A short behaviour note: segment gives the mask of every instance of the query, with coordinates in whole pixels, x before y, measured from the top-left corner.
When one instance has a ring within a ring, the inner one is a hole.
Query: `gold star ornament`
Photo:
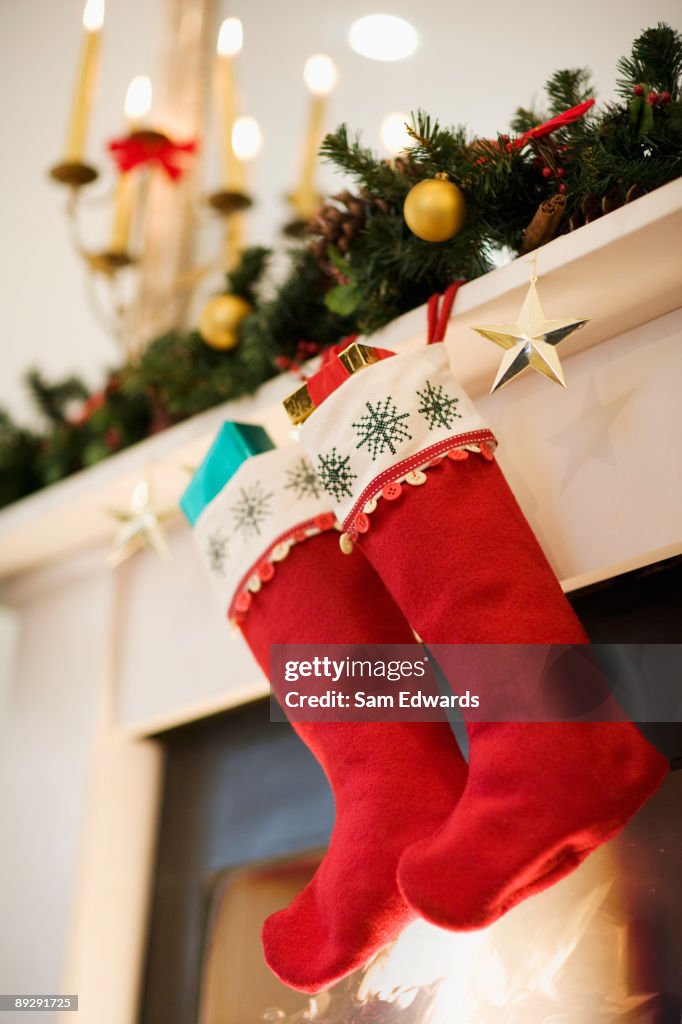
[[[110,510],[110,513],[120,524],[107,560],[111,568],[120,565],[138,551],[146,547],[152,549],[161,559],[169,559],[170,553],[162,529],[162,523],[172,516],[172,511],[159,512],[155,510],[152,503],[150,485],[145,479],[135,485],[132,491],[129,510]]]
[[[475,327],[475,331],[506,350],[491,389],[491,394],[506,385],[529,366],[550,379],[566,387],[563,371],[556,348],[560,342],[589,322],[590,318],[547,320],[542,309],[536,286],[537,276],[533,273],[517,323]]]

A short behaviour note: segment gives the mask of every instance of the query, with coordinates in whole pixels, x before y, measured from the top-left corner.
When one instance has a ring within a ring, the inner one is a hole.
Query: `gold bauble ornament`
[[[210,299],[201,314],[199,321],[199,332],[207,345],[218,350],[228,350],[234,348],[238,343],[238,330],[242,320],[253,311],[251,305],[241,297],[231,294],[220,294]]]
[[[466,204],[462,191],[448,179],[444,172],[431,179],[426,179],[418,183],[411,188],[405,200],[403,214],[409,229],[418,237],[429,242],[442,242],[451,238],[459,232],[466,219]]]

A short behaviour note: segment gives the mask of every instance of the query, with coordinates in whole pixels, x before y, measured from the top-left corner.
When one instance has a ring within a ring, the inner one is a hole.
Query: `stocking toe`
[[[379,893],[380,905],[372,907],[372,898],[377,899],[376,891],[361,898],[326,902],[310,885],[285,909],[268,918],[263,926],[262,939],[266,962],[270,968],[285,984],[300,991],[313,994],[330,986],[365,963],[384,945],[394,940],[415,915],[399,893],[394,883],[391,894]]]
[[[466,793],[449,820],[436,834],[413,845],[401,858],[397,879],[404,897],[417,912],[434,924],[454,930],[470,930],[488,926],[521,901],[549,887],[574,870],[595,849],[615,836],[659,786],[668,771],[667,761],[647,744],[630,723],[581,727],[545,725],[512,727],[513,731],[491,729],[481,737],[483,744],[497,737],[511,739],[505,760],[502,750],[486,759],[481,750],[476,753],[480,763],[472,767]]]

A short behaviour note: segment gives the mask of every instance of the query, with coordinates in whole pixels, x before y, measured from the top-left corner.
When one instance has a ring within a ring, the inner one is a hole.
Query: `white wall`
[[[16,612],[12,609],[0,606],[0,740],[7,710],[14,668],[17,641],[18,637],[18,622]]]
[[[373,4],[352,0],[343,4],[305,0],[281,1],[216,0],[216,24],[228,11],[243,18],[246,42],[239,69],[244,105],[263,125],[266,146],[253,171],[253,186],[260,203],[251,218],[252,240],[268,243],[287,216],[282,197],[296,179],[299,141],[308,105],[300,74],[305,57],[315,51],[328,51],[340,66],[340,85],[331,102],[329,126],[345,119],[375,145],[382,114],[424,107],[447,122],[464,122],[481,134],[504,129],[516,105],[529,102],[549,74],[558,67],[587,64],[593,68],[600,93],[607,95],[614,81],[615,63],[641,29],[663,19],[682,28],[680,0],[653,0],[645,6],[635,0],[577,0],[571,5],[549,0],[540,7],[528,0],[513,4],[491,3],[454,5],[443,0],[395,0],[381,7],[412,19],[421,34],[421,47],[412,59],[394,65],[371,63],[351,53],[344,39],[350,20],[375,8]],[[24,410],[18,376],[28,364],[37,363],[52,375],[77,370],[96,382],[102,366],[119,358],[116,349],[94,321],[84,302],[82,269],[68,248],[62,211],[64,192],[47,180],[45,170],[60,156],[78,43],[82,0],[2,0],[0,7],[0,129],[4,141],[0,173],[2,328],[0,336],[0,401]],[[134,74],[155,69],[164,0],[109,0],[99,103],[92,127],[90,153],[100,159],[105,141],[121,129],[121,105],[128,79]],[[208,191],[220,180],[215,145],[210,145],[203,177]],[[323,183],[333,191],[340,183],[326,170]],[[96,245],[105,226],[98,223],[91,240]]]

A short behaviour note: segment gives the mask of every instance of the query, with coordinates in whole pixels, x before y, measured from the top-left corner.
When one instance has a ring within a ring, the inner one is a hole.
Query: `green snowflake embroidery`
[[[317,457],[319,462],[318,473],[324,490],[333,497],[336,501],[340,501],[343,497],[352,497],[352,481],[358,478],[352,471],[350,465],[350,456],[340,456],[335,447],[327,455],[321,454]]]
[[[223,534],[221,530],[217,530],[208,536],[207,553],[208,564],[211,572],[218,575],[224,575],[225,566],[228,556],[228,538]]]
[[[307,459],[301,458],[294,468],[286,471],[289,482],[285,485],[285,489],[293,491],[295,496],[299,501],[309,497],[317,500],[322,494],[322,483],[313,466]]]
[[[409,413],[399,413],[392,397],[389,396],[383,400],[373,404],[369,401],[365,403],[367,411],[358,421],[352,424],[358,433],[359,438],[356,449],[366,446],[373,462],[387,450],[396,455],[398,448],[405,440],[411,440],[412,436],[403,421],[409,419]]]
[[[252,486],[240,489],[240,499],[230,510],[235,515],[234,526],[235,531],[242,534],[243,538],[247,539],[254,535],[260,535],[260,528],[262,524],[272,513],[270,502],[273,497],[273,493],[264,493],[260,482],[256,482]]]
[[[459,399],[447,395],[442,385],[433,385],[430,381],[426,381],[425,390],[416,392],[421,402],[417,410],[426,420],[430,431],[440,427],[450,430],[456,418],[463,418],[456,408]]]

